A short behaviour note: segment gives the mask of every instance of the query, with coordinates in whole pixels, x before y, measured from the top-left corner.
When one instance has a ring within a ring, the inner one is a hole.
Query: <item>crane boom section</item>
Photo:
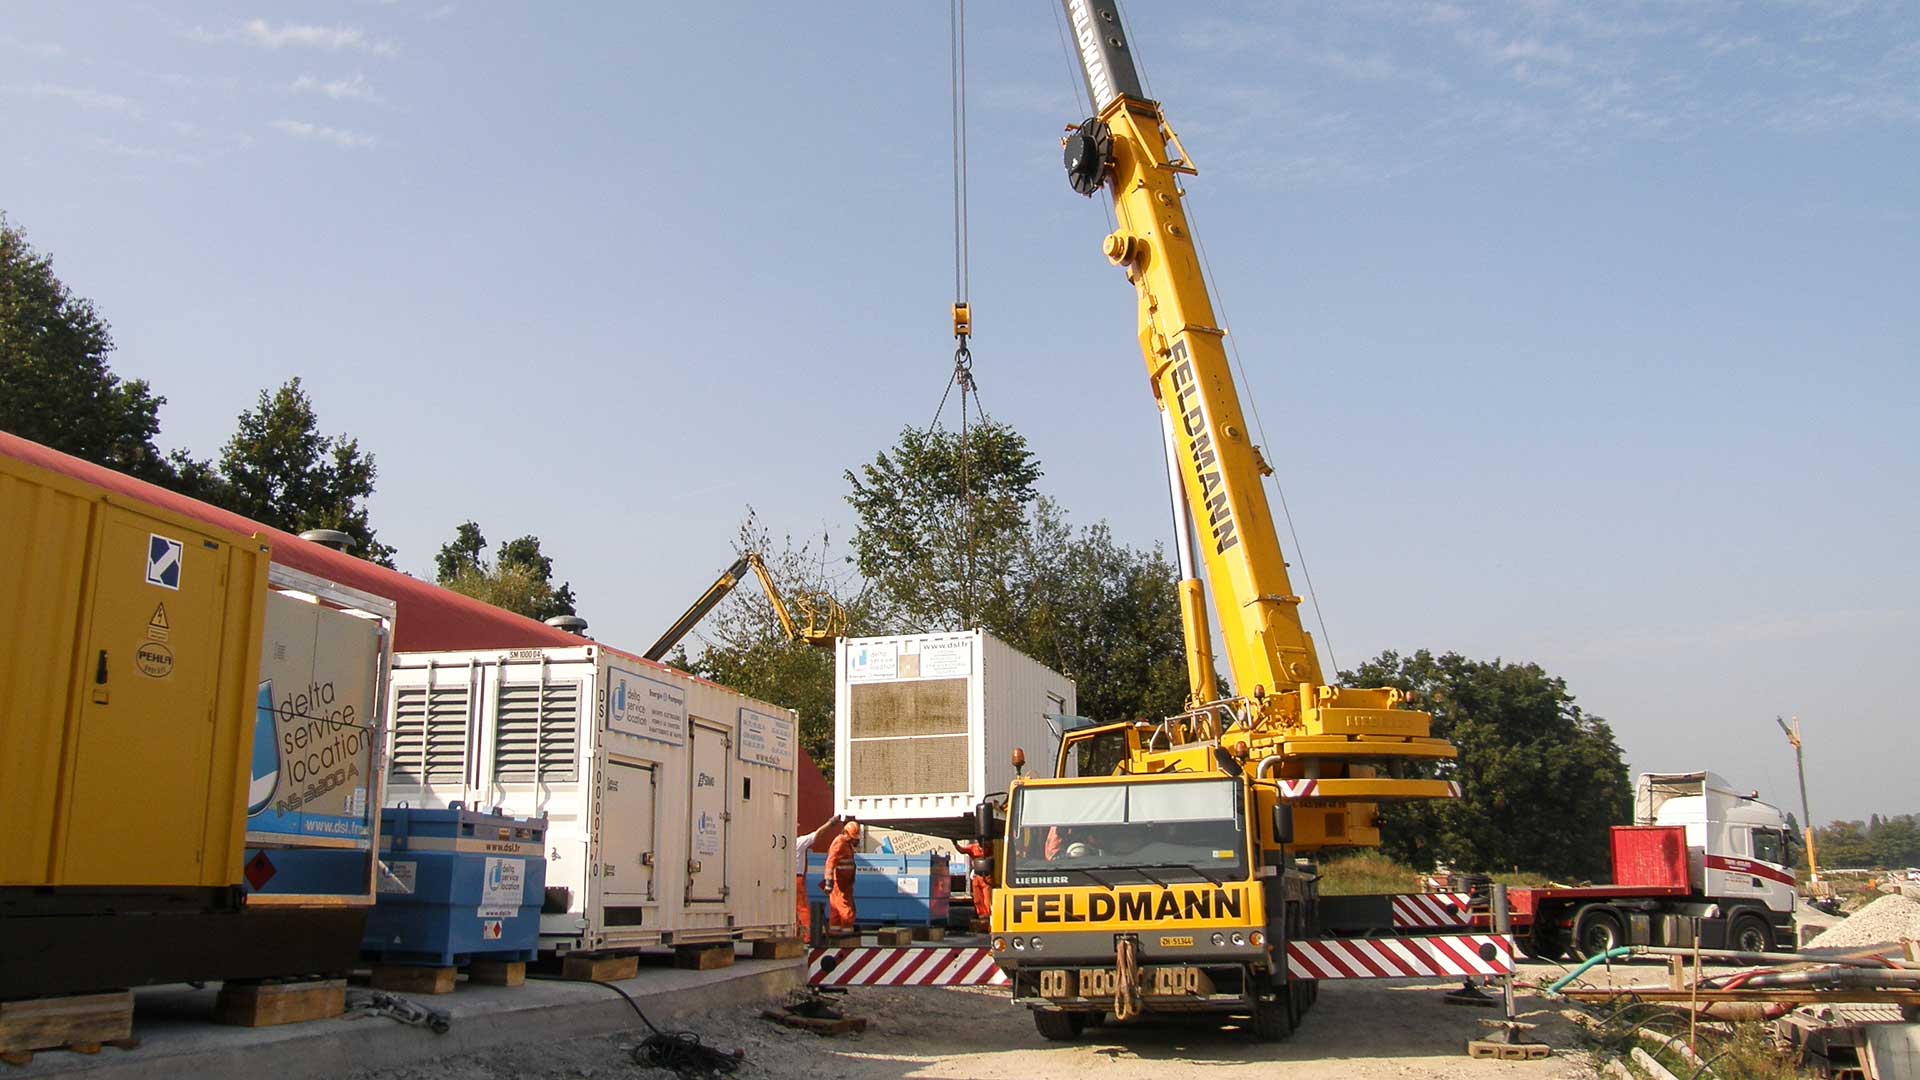
[[[1393,779],[1378,774],[1386,759],[1437,760],[1455,756],[1450,743],[1429,737],[1431,715],[1404,707],[1398,690],[1341,688],[1328,684],[1291,583],[1262,479],[1273,472],[1250,433],[1186,211],[1180,177],[1196,172],[1158,104],[1146,98],[1113,0],[1062,0],[1095,115],[1073,129],[1064,144],[1069,183],[1084,196],[1107,189],[1117,222],[1102,251],[1137,289],[1139,342],[1167,434],[1170,478],[1192,534],[1239,699],[1172,719],[1144,747],[1141,771],[1211,767],[1203,742],[1263,761],[1262,776],[1314,780],[1322,805],[1303,822],[1302,847],[1377,844],[1375,800],[1450,796],[1458,789],[1442,781]],[[1204,619],[1184,618],[1190,673],[1208,648]],[[1183,610],[1193,601],[1199,582],[1182,582]]]

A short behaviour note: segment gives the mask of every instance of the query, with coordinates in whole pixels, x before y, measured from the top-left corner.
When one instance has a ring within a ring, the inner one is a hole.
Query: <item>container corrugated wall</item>
[[[1052,776],[1060,738],[1055,728],[1045,720],[1045,715],[1073,716],[1078,706],[1075,681],[1051,669],[990,634],[981,632],[984,706],[978,720],[985,734],[981,742],[986,758],[987,793],[1007,791],[1013,777],[1010,752],[1017,747],[1025,750],[1028,776]]]
[[[0,458],[0,607],[7,621],[0,650],[0,811],[9,823],[0,842],[0,885],[155,887],[225,887],[239,882],[246,771],[268,561],[266,543],[199,522],[7,456]]]
[[[984,631],[843,639],[836,652],[836,804],[843,812],[874,822],[950,834],[984,796],[1005,790],[1012,779],[1011,752],[1016,746],[1027,751],[1030,769],[1050,776],[1057,738],[1046,714],[1072,714],[1077,704],[1074,683]]]

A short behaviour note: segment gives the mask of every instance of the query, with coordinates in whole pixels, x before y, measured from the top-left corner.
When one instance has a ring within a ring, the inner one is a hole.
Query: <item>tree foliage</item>
[[[1348,685],[1397,687],[1410,693],[1413,705],[1434,714],[1433,734],[1451,740],[1459,750],[1458,761],[1440,766],[1441,775],[1461,782],[1464,794],[1457,800],[1390,804],[1383,809],[1384,848],[1388,854],[1422,869],[1440,863],[1480,871],[1531,870],[1558,877],[1601,878],[1609,871],[1609,826],[1630,821],[1633,797],[1626,764],[1608,723],[1578,707],[1563,681],[1535,665],[1471,660],[1452,652],[1437,656],[1423,649],[1408,657],[1389,651],[1342,675]]]
[[[297,377],[272,392],[262,390],[256,408],[240,413],[235,434],[221,450],[216,471],[206,463],[193,466],[203,478],[204,490],[191,493],[276,528],[295,533],[313,529],[338,529],[352,537],[349,552],[382,565],[392,566],[393,548],[378,541],[370,525],[365,500],[372,494],[377,473],[373,455],[361,451],[358,440],[342,435],[327,437],[320,434],[312,403]]]
[[[1920,866],[1920,814],[1885,815],[1873,814],[1866,823],[1856,820],[1839,820],[1815,829],[1817,857],[1822,867],[1849,868],[1902,868]]]
[[[946,430],[904,429],[897,444],[845,476],[851,489],[847,498],[861,521],[852,543],[855,567],[873,587],[875,600],[890,624],[927,632],[1006,624],[1016,618],[1015,570],[1042,469],[1024,437],[1007,425],[986,422],[969,430],[963,447],[960,434]]]
[[[1184,710],[1188,693],[1185,651],[1177,592],[1177,574],[1160,549],[1138,550],[1115,541],[1105,521],[1073,530],[1063,509],[1043,496],[1030,505],[1028,526],[1020,536],[1010,589],[1016,601],[1006,620],[996,619],[985,627],[1036,659],[1076,679],[1077,712],[1102,721],[1164,717]]]
[[[479,525],[471,519],[457,527],[455,538],[442,547],[436,556],[436,581],[442,586],[524,616],[543,621],[554,616],[576,614],[575,597],[569,582],[554,586],[552,560],[542,552],[539,538],[530,534],[501,544],[493,561],[485,559],[486,541]]]
[[[668,664],[757,698],[793,709],[798,713],[798,743],[830,777],[833,761],[834,659],[831,651],[788,640],[765,593],[751,577],[740,584],[692,633],[701,647],[690,657],[684,641],[668,658]],[[783,596],[830,596],[848,611],[851,635],[873,632],[870,597],[843,576],[835,576],[830,537],[823,534],[817,545],[785,536],[777,543],[750,506],[735,543],[736,553],[759,551]]]
[[[1077,679],[1079,713],[1103,721],[1168,715],[1183,709],[1188,691],[1175,571],[1159,549],[1137,550],[1117,542],[1104,522],[1075,529],[1063,507],[1037,490],[1042,468],[1023,436],[1008,426],[987,421],[962,438],[956,432],[905,429],[897,444],[847,476],[859,525],[853,544],[856,565],[875,595],[878,620],[888,632],[913,633],[976,628],[988,630],[1019,650]]]
[[[0,428],[66,453],[149,480],[165,480],[171,470],[153,442],[159,428],[158,410],[166,398],[154,395],[145,380],[122,380],[111,371],[106,360],[114,348],[109,327],[90,300],[73,295],[54,274],[51,258],[33,249],[22,232],[0,216]]]

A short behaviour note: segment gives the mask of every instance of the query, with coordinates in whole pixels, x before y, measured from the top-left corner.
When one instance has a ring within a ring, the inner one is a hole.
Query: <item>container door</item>
[[[695,718],[691,726],[689,836],[686,899],[688,903],[725,901],[729,894],[726,859],[730,816],[727,809],[733,741],[729,729]]]
[[[655,851],[655,767],[609,759],[602,771],[599,816],[599,867],[600,887],[606,906],[630,906],[654,899]]]
[[[225,545],[111,507],[105,511],[89,635],[83,655],[84,679],[68,821],[74,823],[64,850],[63,884],[190,885],[200,882],[215,723],[210,696],[222,649],[222,610],[231,555]]]

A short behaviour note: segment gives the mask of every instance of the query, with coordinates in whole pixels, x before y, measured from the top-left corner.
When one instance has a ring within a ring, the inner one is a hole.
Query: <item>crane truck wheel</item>
[[[1770,952],[1774,948],[1772,929],[1765,920],[1751,914],[1745,914],[1735,918],[1729,929],[1729,945],[1738,951],[1755,953]]]
[[[1573,950],[1580,959],[1591,959],[1624,944],[1625,938],[1622,922],[1614,912],[1602,905],[1589,905],[1576,914],[1573,924]]]
[[[1262,1042],[1276,1042],[1289,1038],[1295,1027],[1287,996],[1282,992],[1269,999],[1255,999],[1251,1028],[1256,1038]]]
[[[1079,1039],[1086,1026],[1087,1016],[1082,1013],[1046,1010],[1035,1010],[1033,1014],[1037,1030],[1041,1036],[1051,1041],[1074,1041]]]
[[[1527,957],[1536,961],[1553,962],[1560,960],[1567,952],[1568,943],[1565,934],[1546,925],[1544,921],[1535,923],[1530,933],[1516,938],[1518,946]]]

